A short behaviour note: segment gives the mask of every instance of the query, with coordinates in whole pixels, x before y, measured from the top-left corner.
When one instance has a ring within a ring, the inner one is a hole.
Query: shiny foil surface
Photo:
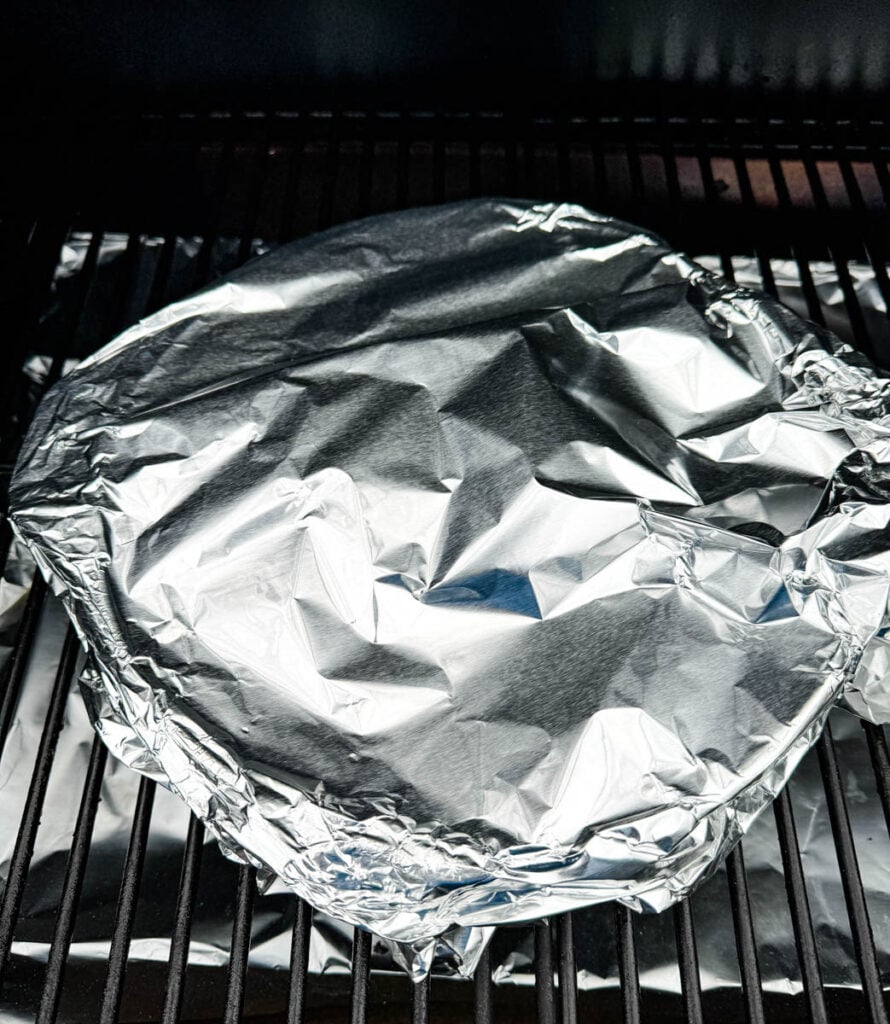
[[[121,759],[179,793],[232,854],[252,861],[327,912],[387,937],[417,974],[425,970],[439,937],[471,966],[482,935],[465,932],[614,898],[659,910],[690,890],[753,821],[812,742],[828,709],[839,697],[873,721],[887,719],[886,380],[846,348],[767,298],[725,282],[640,231],[575,207],[486,201],[387,215],[279,249],[203,293],[142,321],[67,376],[41,406],[11,487],[13,522],[72,615],[89,653],[84,692],[102,738]]]

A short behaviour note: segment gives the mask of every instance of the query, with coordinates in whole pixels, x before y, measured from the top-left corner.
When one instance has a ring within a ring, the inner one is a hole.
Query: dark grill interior
[[[369,213],[483,194],[573,200],[660,232],[678,249],[717,256],[729,277],[735,256],[755,256],[765,290],[777,293],[771,260],[791,259],[799,273],[810,319],[825,322],[810,265],[828,260],[836,272],[850,338],[883,365],[890,368],[890,332],[869,322],[858,302],[850,262],[870,264],[886,308],[890,306],[887,242],[890,219],[890,137],[883,122],[598,117],[520,118],[499,115],[366,112],[125,118],[103,126],[20,126],[9,144],[17,165],[13,202],[3,204],[2,243],[8,260],[0,282],[7,334],[0,394],[0,469],[4,492],[35,395],[21,368],[33,352],[52,358],[47,383],[59,377],[67,360],[91,353],[136,318],[207,282],[220,265],[214,254],[221,239],[238,238],[235,263],[249,258],[256,238],[273,245]],[[708,886],[728,886],[726,930],[737,951],[740,988],[702,990],[695,925],[696,895],[672,911],[681,997],[641,987],[639,945],[654,923],[620,907],[599,908],[597,920],[613,931],[618,984],[613,988],[576,988],[576,922],[568,915],[534,925],[535,990],[491,985],[492,952],[485,955],[472,985],[439,978],[415,988],[404,977],[371,972],[372,937],[356,933],[350,978],[307,975],[311,910],[292,899],[293,939],[290,976],[255,982],[247,967],[253,921],[263,898],[255,895],[253,869],[226,866],[227,890],[213,893],[232,921],[228,968],[187,969],[193,907],[199,898],[204,828],[192,820],[181,866],[175,916],[168,924],[169,964],[153,973],[128,971],[128,950],[141,907],[151,904],[154,879],[143,873],[155,785],[143,779],[135,802],[108,962],[77,976],[95,991],[95,1020],[189,1020],[195,991],[212,991],[220,1020],[235,1021],[537,1020],[545,1024],[582,1020],[789,1021],[889,1021],[883,985],[890,964],[880,963],[857,858],[859,844],[872,841],[851,825],[843,761],[828,729],[811,757],[818,760],[850,925],[856,986],[823,986],[820,941],[808,904],[807,874],[788,791],[776,801],[774,816],[803,992],[764,991],[760,966],[765,955],[741,847]],[[78,911],[106,760],[103,744],[94,740],[74,831],[69,837],[64,883],[53,912],[53,936],[47,964],[10,957],[37,832],[77,661],[78,643],[69,629],[33,762],[32,781],[19,821],[2,826],[18,833],[0,910],[0,981],[7,993],[39,992],[16,1019],[65,1020],[68,946],[82,923]],[[33,586],[0,685],[0,745],[7,739],[48,591],[39,580]],[[90,244],[58,316],[44,317],[61,246],[72,231],[87,232]],[[884,731],[863,723],[861,738],[874,770],[874,788],[863,798],[879,802],[890,831],[890,756]],[[129,234],[113,296],[94,294],[102,239],[112,231]],[[169,283],[178,237],[200,238],[192,281]],[[163,237],[149,288],[137,292],[142,237]],[[11,537],[4,521],[1,557],[5,559]]]

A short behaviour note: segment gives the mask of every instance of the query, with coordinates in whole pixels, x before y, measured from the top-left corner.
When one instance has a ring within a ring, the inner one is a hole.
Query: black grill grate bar
[[[475,1024],[492,1024],[493,1018],[493,1010],[490,945],[487,945],[480,958],[474,976],[474,1016]]]
[[[0,980],[2,978],[11,947],[40,821],[59,734],[62,727],[66,703],[79,653],[79,645],[73,629],[68,628],[53,688],[14,848],[7,875],[7,881],[0,907]]]
[[[788,903],[810,1016],[815,1024],[821,1024],[827,1015],[813,927],[800,860],[799,846],[788,791],[783,791],[778,797],[774,809],[782,856]],[[797,254],[796,262],[801,271],[801,282],[810,284],[804,290],[810,318],[824,325],[824,317],[813,285],[808,263]],[[779,168],[778,179],[774,179],[779,196],[784,185],[784,177]],[[764,281],[764,288],[775,296],[777,292],[771,275],[770,286]],[[742,971],[743,992],[747,993],[744,970]],[[745,883],[744,870],[742,866],[741,883]],[[740,967],[745,962],[740,950]],[[761,263],[768,263],[766,257],[761,255]],[[726,866],[731,869],[732,855]],[[737,855],[742,856],[741,846]]]
[[[873,136],[867,139],[865,143],[865,155],[870,162],[875,172],[884,200],[885,206],[890,207],[890,171],[887,166],[887,154],[882,151],[882,147]]]
[[[32,651],[33,643],[47,591],[47,587],[40,573],[35,573],[33,581],[16,637],[14,648],[6,667],[2,698],[0,702],[0,754],[2,754],[10,727],[27,665]]]
[[[625,139],[625,153],[628,166],[630,184],[633,201],[644,205],[646,192],[641,160],[636,137],[632,131],[627,131]]]
[[[723,274],[729,284],[736,284],[736,279],[735,270],[731,258],[730,258],[727,263],[723,265]],[[754,254],[759,261],[760,256],[759,252]]]
[[[570,142],[572,135],[570,122],[566,119],[562,119],[557,136],[558,179],[562,195],[568,199],[574,199],[576,194],[570,147]],[[477,140],[477,150],[479,149]]]
[[[780,210],[790,229],[794,211],[794,206],[776,148],[767,144],[766,151],[767,163]],[[798,270],[799,277],[807,306],[808,317],[824,327],[825,321],[815,288],[809,263],[804,257],[798,245],[792,243],[792,255]],[[770,292],[778,297],[772,272],[769,272]]]
[[[436,202],[444,201],[446,190],[445,166],[446,162],[445,142],[443,133],[436,131],[433,142],[433,194]],[[514,168],[515,168],[515,146],[512,147]],[[507,159],[509,160],[511,147],[508,146]]]
[[[695,147],[695,156],[701,179],[704,198],[706,206],[711,216],[715,217],[719,216],[719,201],[711,157],[701,135]],[[729,280],[733,280],[731,255],[722,239],[716,248],[723,274]]]
[[[849,270],[847,259],[832,245],[829,250],[831,259],[836,269],[846,308],[855,341],[860,350],[873,360],[877,359],[877,353],[866,326],[863,314]]]
[[[251,179],[248,191],[248,202],[245,216],[246,224],[239,243],[237,261],[239,265],[247,261],[251,255],[251,245],[257,229],[262,195],[267,178],[267,171],[269,160],[268,122],[264,120],[259,137],[255,143],[251,169]]]
[[[354,931],[352,959],[350,1011],[350,1024],[365,1024],[367,1019],[368,999],[368,989],[372,938],[371,934],[363,929],[356,927]]]
[[[168,971],[163,1024],[171,1024],[178,1020],[184,996],[184,978],[191,938],[192,918],[199,875],[204,830],[202,825],[192,816],[185,850]],[[242,865],[238,871],[235,895],[235,907],[227,977],[224,1016],[225,1024],[234,1024],[242,1017],[256,885],[256,871],[251,865]],[[234,159],[234,137],[229,134],[224,145],[215,182],[212,223],[203,238],[196,263],[194,286],[199,289],[210,280],[213,250],[217,241]],[[164,248],[154,278],[148,312],[160,305],[165,293],[175,251],[176,235],[165,238]],[[263,181],[262,173],[254,173],[253,178],[254,197],[247,209],[248,220],[239,245],[238,263],[250,255],[253,223]]]
[[[184,994],[184,978],[190,943],[192,917],[200,870],[204,832],[203,825],[193,816],[190,820],[183,861],[168,968],[163,1024],[171,1024],[179,1018]],[[226,1022],[239,1020],[242,1011],[256,883],[254,868],[243,866],[239,869],[235,899],[236,908],[229,962],[225,1014]],[[210,278],[213,250],[217,240],[234,158],[234,138],[230,132],[225,139],[212,191],[214,196],[212,221],[203,237],[196,264],[194,287],[201,288]],[[308,963],[308,938],[311,927],[311,912],[300,902],[295,923],[293,965],[300,965],[295,978],[292,965],[290,1021],[302,1019]],[[261,143],[255,147],[251,194],[247,210],[247,224],[239,244],[238,263],[245,261],[250,254],[268,153],[268,146],[264,126]],[[168,235],[165,240],[148,303],[148,313],[158,308],[163,302],[175,251],[176,235]]]
[[[595,127],[589,136],[589,142],[593,167],[593,187],[596,198],[600,204],[605,204],[608,198],[609,190],[603,137],[600,130]]]
[[[43,386],[45,392],[62,376],[65,362],[71,354],[71,346],[81,321],[87,298],[95,277],[104,234],[100,229],[92,232],[84,262],[77,276],[76,299],[72,302],[70,319],[64,330],[63,340],[54,356],[47,376]]]
[[[518,191],[520,175],[520,145],[517,135],[513,135],[505,141],[505,176],[506,190],[509,195],[515,195]],[[444,199],[444,180],[443,180],[441,194]]]
[[[288,242],[297,234],[296,213],[299,208],[299,199],[303,165],[303,150],[298,141],[291,141],[288,148],[287,168],[283,194],[283,204],[277,241],[281,244]]]
[[[809,264],[803,257],[798,247],[793,245],[794,258],[799,270],[802,289],[807,308],[807,314],[810,320],[824,327],[826,323],[824,313],[815,286]]]
[[[410,179],[410,162],[411,156],[409,134],[408,130],[410,126],[408,119],[400,119],[397,143],[396,166],[396,206],[403,207],[408,204]],[[473,196],[473,177],[471,164],[470,182],[468,192]],[[478,165],[477,167],[477,182],[478,180]]]
[[[204,286],[210,278],[213,250],[218,239],[234,157],[234,141],[229,133],[224,140],[215,179],[211,187],[213,212],[207,229],[204,233],[195,268],[194,288],[198,289]]]
[[[170,272],[172,268],[176,248],[177,238],[175,234],[167,234],[162,245],[160,256],[155,271],[145,313],[150,314],[161,308],[164,303]]]
[[[64,972],[73,931],[102,783],[107,754],[104,744],[96,737],[93,743],[63,884],[54,933],[49,953],[42,996],[35,1024],[53,1024],[57,1016]]]
[[[755,256],[757,260],[759,272],[761,276],[762,288],[767,294],[774,298],[778,298],[778,289],[773,272],[769,257],[762,245],[757,244],[754,248]]]
[[[700,1024],[704,1022],[699,964],[692,910],[690,900],[686,898],[676,905],[673,911],[678,960],[685,1017],[687,1024]]]
[[[885,210],[890,210],[890,174],[888,170],[886,157],[882,155],[880,149],[872,140],[867,144],[866,155],[875,174],[879,187]],[[881,289],[885,299],[888,318],[890,315],[890,286],[888,286],[888,294],[884,293],[883,283]],[[871,231],[875,231],[871,217],[867,210],[863,218],[864,222],[868,224]],[[882,265],[884,261],[879,259]]]
[[[805,994],[812,1024],[827,1024],[828,1019],[814,929],[810,911],[790,796],[786,787],[778,796],[774,804],[774,813],[780,845],[786,888]]]
[[[552,932],[550,920],[545,918],[537,922],[534,927],[535,967],[535,987],[538,1024],[555,1024],[555,1000]]]
[[[876,781],[876,787],[879,795],[886,824],[890,835],[890,755],[885,734],[882,727],[863,721],[862,726],[864,730]]]
[[[799,846],[790,801],[786,790],[779,795],[775,807],[775,812],[792,923],[810,1016],[815,1024],[825,1019],[827,1014],[812,922],[800,860]],[[824,321],[806,261],[797,258],[798,267],[806,267],[806,278],[810,281],[811,293],[804,289],[810,318],[820,323]],[[764,279],[764,289],[774,295],[778,295],[772,278],[770,287]],[[860,879],[859,888],[863,908],[865,901]],[[742,975],[743,991],[747,995],[744,970]],[[733,854],[726,863],[730,871]],[[769,260],[760,255],[761,265]],[[746,881],[743,868],[740,881]],[[743,962],[740,949],[740,967]],[[743,855],[739,846],[738,855]]]
[[[858,346],[871,357],[875,358],[875,349],[866,327],[862,311],[849,270],[846,253],[838,250],[834,245],[829,245],[830,257],[836,269],[853,333]],[[818,169],[808,146],[803,141],[799,148],[800,155],[817,211],[825,219],[831,218],[831,210]],[[856,200],[847,188],[848,198],[852,205]]]
[[[807,316],[814,322],[824,327],[826,322],[814,283],[809,263],[804,257],[798,245],[791,243],[792,256],[797,267],[802,290],[807,308]],[[746,163],[740,149],[736,147],[734,153],[735,165],[740,184],[740,188],[746,208],[753,212],[755,206],[755,202]],[[755,250],[761,275],[762,286],[765,292],[775,298],[780,298],[768,254],[758,245]],[[780,208],[785,212],[786,216],[790,215],[792,204],[784,177],[778,164],[770,164],[770,171]]]
[[[332,225],[334,212],[334,198],[339,172],[340,155],[339,136],[339,118],[335,116],[329,119],[327,127],[329,133],[326,140],[325,163],[325,170],[322,183],[322,192],[318,210],[317,226],[318,230],[324,230]]]
[[[100,1015],[101,1024],[117,1020],[122,997],[128,956],[139,893],[154,799],[155,785],[153,781],[143,778],[140,782],[112,934]],[[175,236],[168,236],[165,240],[154,276],[146,313],[162,301],[173,262],[176,240]],[[128,240],[125,258],[128,264],[128,281],[132,285],[139,245],[139,236],[131,233]],[[94,241],[103,237],[101,232],[94,232],[81,274],[92,280],[98,261],[98,255],[91,268],[87,268]],[[77,321],[84,311],[81,303]]]
[[[185,974],[190,943],[192,916],[200,872],[204,837],[204,827],[200,820],[192,816],[189,821],[171,939],[164,1007],[162,1015],[162,1024],[175,1024],[179,1019],[184,994]]]
[[[729,152],[738,183],[742,206],[747,216],[752,217],[757,214],[758,206],[753,190],[745,156],[741,146],[731,133],[729,139]],[[777,287],[769,260],[769,254],[765,252],[761,245],[753,245],[764,290],[773,297],[777,297]]]
[[[256,892],[256,870],[250,865],[242,865],[238,871],[234,918],[228,968],[228,973],[224,1017],[225,1024],[237,1024],[241,1020],[244,998],[247,963],[249,954],[254,900]]]
[[[361,136],[361,147],[359,160],[358,183],[358,211],[360,217],[371,213],[372,205],[373,171],[374,159],[374,137],[367,120],[363,125],[363,132]],[[444,164],[444,148],[443,151],[442,164]],[[436,161],[436,168],[441,167]]]
[[[577,975],[574,948],[573,919],[571,913],[566,913],[557,917],[558,941],[558,974],[561,1024],[577,1024]]]
[[[843,790],[843,785],[832,736],[830,724],[826,723],[824,732],[817,744],[818,753],[834,840],[849,917],[856,956],[863,985],[863,992],[870,1021],[874,1024],[888,1024],[888,1019],[872,931]]]
[[[765,1024],[761,979],[750,899],[745,871],[743,849],[741,844],[731,852],[726,861],[727,876],[738,957],[741,985],[747,1020],[750,1024]]]
[[[100,1016],[100,1024],[114,1024],[118,1020],[124,980],[147,844],[155,792],[155,782],[143,776],[140,782],[130,839],[126,857],[115,921],[110,944],[105,985]]]
[[[429,974],[424,980],[412,983],[412,1003],[411,1018],[412,1024],[426,1024],[429,1020],[430,996],[430,979]]]
[[[68,232],[66,227],[61,227],[53,222],[39,219],[28,234],[22,257],[22,266],[18,275],[4,280],[8,287],[9,305],[13,311],[21,314],[20,328],[4,338],[0,379],[0,409],[6,410],[10,408],[20,383],[18,375],[27,352],[32,347],[39,322],[40,313],[45,305],[59,260],[60,251]],[[13,291],[20,284],[23,293]]]
[[[882,239],[874,230],[874,219],[869,213],[849,157],[843,146],[837,145],[832,148],[831,158],[838,164],[845,190],[855,215],[863,238],[863,243],[879,289],[889,315],[890,313],[890,279],[888,275],[885,257],[886,249]]]
[[[51,352],[52,357],[49,371],[42,385],[42,392],[48,390],[63,374],[65,361],[73,355],[72,346],[82,321],[85,309],[96,275],[105,238],[103,229],[88,230],[89,240],[86,253],[77,271],[71,290],[71,297],[65,302],[65,314],[60,331]],[[74,231],[74,225],[70,224],[55,235],[53,268],[48,281],[47,292],[51,291],[55,283],[55,275],[60,265],[64,246]],[[39,314],[35,319],[35,335],[39,324]],[[44,350],[39,346],[34,346],[38,350]]]
[[[616,902],[617,947],[618,965],[624,1024],[638,1024],[641,1020],[641,996],[634,929],[634,911]]]
[[[682,217],[683,201],[677,166],[677,159],[669,129],[664,121],[660,119],[658,129],[659,147],[664,168],[669,206],[667,213],[669,229],[672,235]]]
[[[312,921],[312,908],[304,900],[297,898],[296,903],[291,946],[289,985],[287,1017],[287,1024],[303,1024],[307,990],[307,983]]]
[[[142,240],[140,234],[136,231],[131,231],[128,236],[128,241],[123,260],[123,278],[124,284],[118,295],[117,307],[111,321],[114,335],[119,333],[129,326],[127,315],[128,304],[136,283],[136,277]]]
[[[256,897],[256,869],[250,865],[242,865],[238,872],[235,899],[235,908],[228,968],[224,1016],[225,1024],[237,1024],[242,1015],[250,949],[254,902]],[[259,138],[254,140],[252,151],[252,165],[245,214],[245,224],[240,237],[236,263],[241,266],[250,256],[268,160],[268,119],[264,119]],[[234,142],[230,140],[222,155],[222,163],[216,184],[219,189],[214,226],[203,239],[198,263],[197,286],[205,284],[210,275],[210,257],[217,238],[234,156]],[[294,1008],[302,1015],[305,1001],[306,967],[304,965],[298,980],[299,995]],[[159,277],[165,280],[169,270],[168,266],[162,270],[159,266]],[[308,937],[300,936],[305,945],[305,957],[308,962]],[[191,905],[184,926],[190,931]]]
[[[54,274],[59,262],[60,251],[68,232],[38,232],[35,228],[33,246],[40,251],[35,263],[46,264],[35,273],[32,300],[36,300],[31,325],[23,332],[18,354],[18,364],[9,375],[10,396],[14,396],[16,387],[21,385],[21,367],[27,352],[28,340],[36,334],[40,308],[39,299],[51,288]],[[42,389],[46,391],[61,375],[80,321],[96,268],[102,239],[102,232],[93,232],[86,257],[77,279],[77,290],[68,319],[52,357],[50,368]],[[2,751],[13,708],[18,696],[19,679],[15,686],[6,685],[3,690],[3,698],[0,704],[0,753]],[[42,599],[44,592],[42,581],[38,584],[36,580],[31,592],[38,588]],[[19,441],[27,427],[25,423],[19,425]],[[15,649],[20,648],[22,638],[27,635],[20,632]],[[8,549],[6,542],[2,560],[5,567]],[[32,633],[27,642],[28,648],[33,638]]]
[[[515,166],[516,180],[527,195],[534,195],[536,191],[534,182],[535,176],[534,172],[536,135],[532,126],[524,133],[522,142],[517,144]]]

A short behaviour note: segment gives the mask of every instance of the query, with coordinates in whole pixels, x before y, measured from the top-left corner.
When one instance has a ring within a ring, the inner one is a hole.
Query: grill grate
[[[850,334],[862,349],[890,367],[890,336],[869,325],[858,300],[849,262],[867,261],[889,309],[890,135],[882,123],[600,118],[519,119],[492,114],[443,115],[345,112],[138,119],[21,139],[24,203],[3,220],[4,239],[17,261],[2,302],[17,326],[3,366],[0,412],[0,478],[5,489],[29,410],[21,369],[30,351],[51,355],[47,385],[62,373],[67,359],[82,357],[138,317],[175,298],[169,285],[179,237],[200,237],[192,288],[209,281],[219,239],[237,237],[236,263],[249,258],[255,237],[274,243],[384,209],[493,193],[570,199],[653,228],[690,253],[716,252],[726,276],[733,277],[733,256],[754,255],[766,291],[779,294],[771,260],[793,260],[811,319],[826,322],[811,264],[828,259],[835,270]],[[312,911],[295,900],[289,977],[261,1020],[394,1020],[533,1019],[545,1024],[572,1024],[590,1012],[629,1024],[652,1018],[701,1022],[713,1015],[758,1024],[768,1018],[889,1022],[880,969],[836,745],[829,727],[818,745],[818,757],[850,925],[859,986],[843,991],[825,986],[792,802],[787,791],[775,802],[774,815],[803,991],[796,999],[763,990],[762,956],[741,846],[727,862],[729,904],[738,960],[741,997],[702,990],[692,899],[672,911],[681,998],[665,1001],[641,985],[638,917],[620,906],[613,913],[620,1003],[606,991],[578,991],[572,914],[534,926],[535,994],[527,998],[491,988],[492,953],[484,954],[472,988],[438,980],[411,989],[401,978],[376,986],[371,935],[355,932],[350,980],[332,1010],[313,1018],[312,989],[323,984],[307,975]],[[0,983],[14,984],[11,950],[78,653],[76,637],[67,631],[21,818],[0,907]],[[35,1020],[47,1024],[58,1016],[106,761],[105,748],[94,739],[57,907]],[[138,788],[98,1015],[100,1022],[118,1021],[126,996],[128,957],[139,901],[151,900],[151,878],[142,877],[156,786],[144,779]],[[185,844],[162,995],[142,1019],[179,1020],[186,1000],[188,954],[203,857],[204,828],[192,819]],[[243,1019],[255,901],[255,872],[233,868],[231,937],[219,1016],[228,1023]],[[48,594],[38,579],[30,593],[0,685],[0,749],[7,738]],[[41,317],[62,243],[73,229],[91,234],[60,323],[47,338]],[[128,233],[118,292],[103,304],[92,301],[103,238],[120,230]],[[883,730],[863,724],[879,800],[890,831],[890,758]],[[147,233],[163,238],[148,294],[136,293],[142,238]],[[5,522],[0,556],[5,557],[10,538]]]

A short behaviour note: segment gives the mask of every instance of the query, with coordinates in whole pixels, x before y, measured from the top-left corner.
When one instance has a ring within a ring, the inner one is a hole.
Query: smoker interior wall
[[[752,109],[762,97],[773,112],[802,101],[816,114],[830,101],[860,112],[864,104],[877,104],[890,79],[890,5],[874,0],[748,0],[621,0],[567,0],[563,3],[447,0],[432,5],[406,0],[271,0],[247,4],[197,0],[182,4],[147,4],[102,0],[72,4],[57,0],[15,0],[6,8],[9,54],[3,61],[7,114],[73,108],[79,113],[109,109],[216,109],[351,107],[583,110],[620,104],[644,105],[660,100],[721,111],[728,98]]]

